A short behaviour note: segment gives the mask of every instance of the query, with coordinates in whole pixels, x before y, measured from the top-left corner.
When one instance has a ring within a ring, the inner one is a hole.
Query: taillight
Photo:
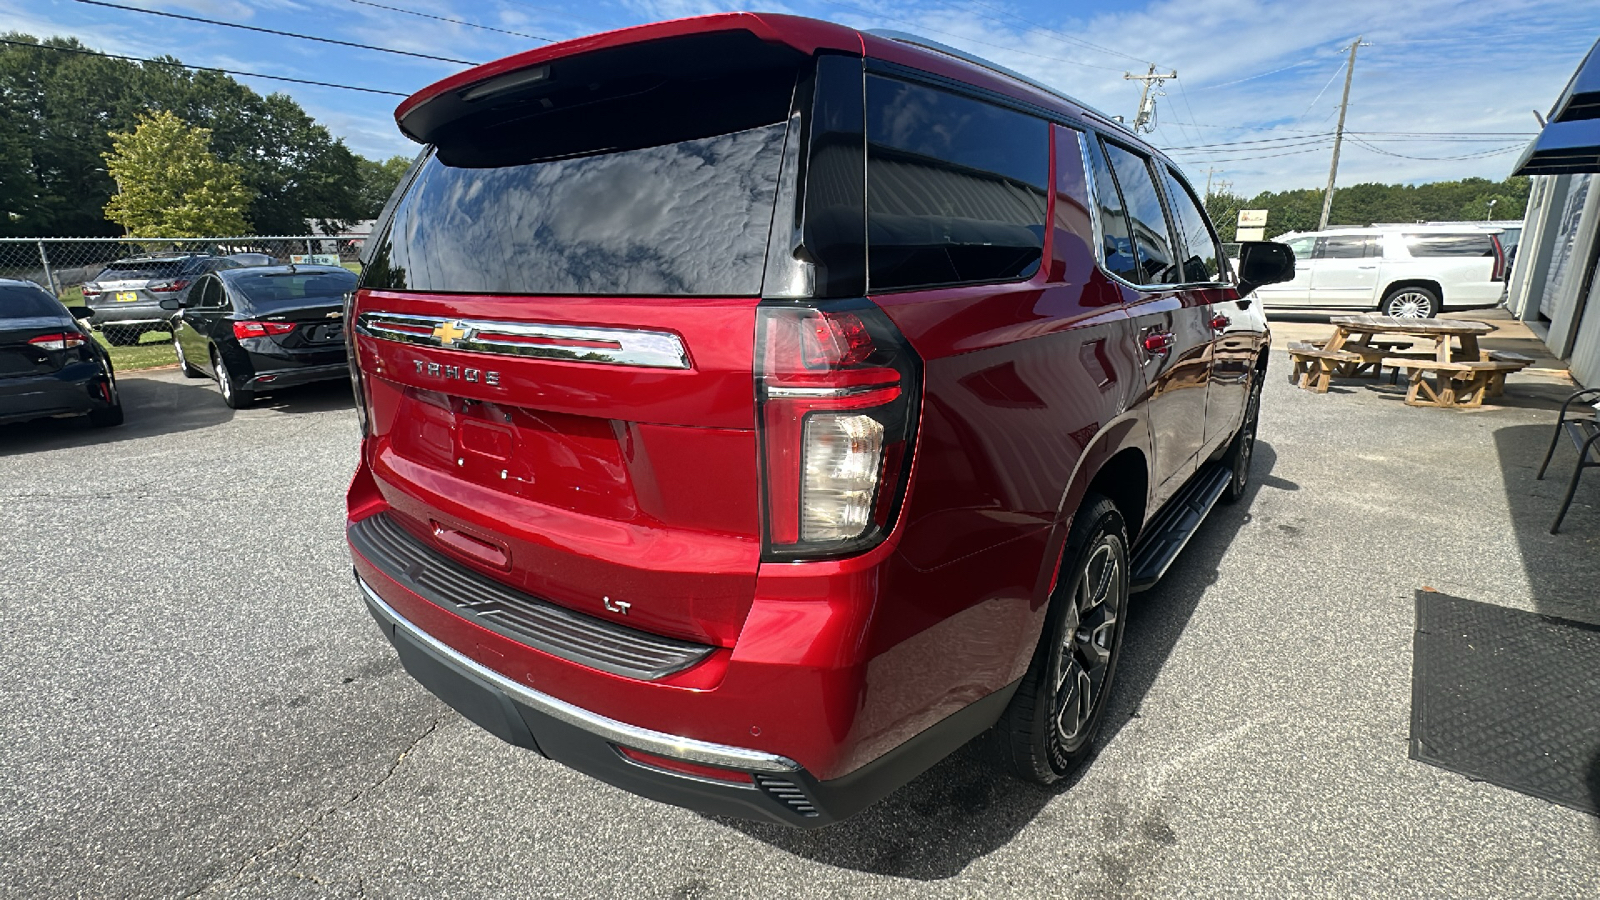
[[[1506,254],[1504,246],[1497,235],[1491,235],[1495,259],[1494,269],[1491,278],[1492,282],[1505,280],[1506,274],[1505,268],[1506,260]]]
[[[171,293],[180,291],[188,287],[191,282],[187,279],[177,279],[168,281],[155,283],[148,286],[149,291],[157,293]]]
[[[58,351],[84,346],[86,339],[81,333],[74,332],[57,333],[40,335],[29,339],[29,344],[40,349]]]
[[[293,323],[242,320],[233,322],[232,327],[236,338],[241,339],[286,334],[294,331],[297,326]]]
[[[920,386],[920,361],[884,313],[865,301],[852,301],[819,308],[797,306],[761,308],[757,331],[757,395],[763,459],[765,558],[777,560],[856,553],[879,542],[890,531],[902,497],[914,435]]]
[[[92,284],[85,284],[81,286],[82,296],[87,299],[100,296],[102,292],[98,285]]]

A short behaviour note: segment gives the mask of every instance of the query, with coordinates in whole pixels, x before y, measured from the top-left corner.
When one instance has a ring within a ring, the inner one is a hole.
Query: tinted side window
[[[1187,283],[1214,282],[1220,280],[1221,254],[1204,212],[1187,188],[1170,169],[1163,167],[1163,177],[1169,202],[1180,235],[1184,256],[1182,280]]]
[[[1405,241],[1412,257],[1494,257],[1492,241],[1486,232],[1480,235],[1436,235],[1406,234]]]
[[[1179,284],[1182,279],[1177,267],[1163,207],[1149,168],[1148,160],[1113,144],[1107,144],[1107,153],[1129,211],[1139,262],[1138,284]]]
[[[1004,281],[1026,278],[1038,269],[1042,252],[1048,176],[1048,125],[1042,120],[940,90],[870,75],[866,89],[868,250],[869,287],[872,291],[897,290],[945,284]]]
[[[1140,279],[1129,219],[1100,141],[1091,137],[1086,137],[1087,147],[1094,176],[1095,198],[1099,219],[1102,261],[1106,270],[1132,283],[1139,283]]]
[[[200,292],[197,305],[201,308],[220,308],[223,304],[223,294],[220,282],[213,278],[206,278],[195,288]]]
[[[1093,218],[1089,208],[1089,190],[1085,173],[1083,147],[1084,135],[1073,129],[1058,126],[1054,127],[1056,162],[1055,204],[1054,210],[1055,256],[1060,260],[1068,257],[1067,243],[1072,242],[1072,253],[1086,253],[1092,256],[1094,239]]]
[[[1371,239],[1363,236],[1333,236],[1319,239],[1317,257],[1332,259],[1349,259],[1364,258],[1367,254],[1367,249]]]

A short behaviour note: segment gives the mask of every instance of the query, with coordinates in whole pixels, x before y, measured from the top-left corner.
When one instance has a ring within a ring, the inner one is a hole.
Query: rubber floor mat
[[[1592,814],[1600,814],[1600,627],[1424,591],[1417,591],[1410,756],[1419,761]]]

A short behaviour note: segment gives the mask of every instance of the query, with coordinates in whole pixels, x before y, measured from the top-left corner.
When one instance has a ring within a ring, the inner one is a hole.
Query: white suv
[[[1257,291],[1264,308],[1281,310],[1376,309],[1390,316],[1428,318],[1442,311],[1496,306],[1502,298],[1505,255],[1496,230],[1459,227],[1400,226],[1334,229],[1315,233],[1283,235],[1276,240],[1292,247],[1297,261],[1295,280],[1261,287]]]

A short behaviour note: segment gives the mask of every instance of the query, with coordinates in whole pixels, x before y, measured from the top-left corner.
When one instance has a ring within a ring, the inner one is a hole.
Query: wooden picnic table
[[[1326,344],[1291,344],[1288,349],[1294,364],[1291,381],[1308,390],[1324,394],[1333,375],[1355,376],[1367,367],[1380,376],[1384,366],[1411,373],[1406,403],[1415,406],[1480,406],[1485,396],[1497,396],[1503,389],[1505,375],[1531,364],[1534,360],[1517,354],[1484,352],[1479,348],[1477,338],[1497,330],[1492,324],[1466,320],[1397,318],[1370,314],[1329,317],[1336,331]],[[1381,334],[1434,341],[1432,354],[1397,352],[1398,342],[1377,338]],[[1424,376],[1435,376],[1431,385]],[[1459,341],[1459,350],[1451,342]]]
[[[1324,347],[1326,351],[1338,353],[1353,341],[1354,346],[1369,346],[1376,335],[1397,335],[1433,340],[1435,347],[1435,359],[1442,364],[1457,361],[1479,361],[1481,357],[1477,338],[1497,330],[1496,326],[1482,322],[1464,320],[1399,318],[1368,313],[1364,314],[1330,317],[1329,322],[1335,326],[1334,335]],[[1453,359],[1452,337],[1460,341],[1459,359]]]

